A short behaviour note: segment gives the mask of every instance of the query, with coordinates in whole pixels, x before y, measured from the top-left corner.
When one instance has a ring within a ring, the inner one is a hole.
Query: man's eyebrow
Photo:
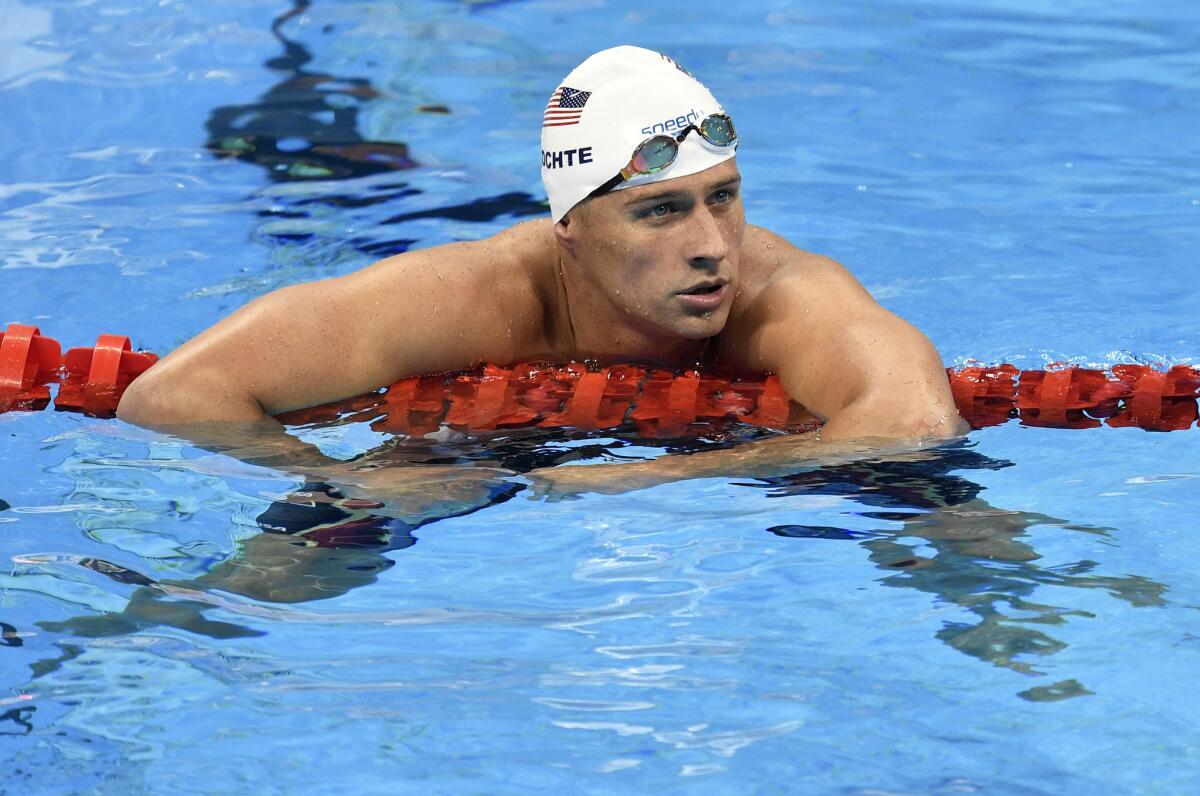
[[[684,191],[668,190],[662,192],[645,195],[626,202],[625,206],[629,207],[645,203],[652,203],[656,204],[671,201],[678,201],[690,198],[690,194]],[[739,186],[742,178],[738,175],[715,183],[706,188],[706,193],[710,193],[723,188],[730,188]]]
[[[669,201],[677,201],[689,198],[689,193],[682,191],[675,191],[669,190],[661,192],[642,196],[626,202],[625,206],[628,207],[645,203],[661,203]]]
[[[709,186],[708,191],[710,193],[719,189],[739,186],[742,178],[738,175],[733,177],[713,184]]]

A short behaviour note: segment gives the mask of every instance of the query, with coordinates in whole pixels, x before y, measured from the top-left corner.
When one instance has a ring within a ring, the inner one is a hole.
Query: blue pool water
[[[443,793],[608,792],[914,794],[1193,794],[1200,785],[1197,679],[1200,651],[1197,432],[1071,431],[1000,425],[923,456],[668,483],[644,489],[551,501],[523,491],[469,514],[391,524],[386,542],[304,549],[262,529],[281,517],[296,480],[115,421],[47,412],[0,414],[0,793]],[[605,2],[91,2],[0,0],[0,323],[31,322],[70,346],[111,330],[164,353],[257,295],[299,281],[345,273],[392,252],[484,236],[543,210],[537,167],[538,118],[549,90],[587,52],[624,41],[667,51],[705,80],[738,121],[748,218],[849,266],[881,302],[927,331],[947,361],[1194,364],[1199,354],[1200,138],[1200,7],[1188,2],[920,2],[626,4]],[[396,448],[521,467],[663,454],[661,442],[558,432]],[[302,432],[344,458],[393,442],[358,426]]]

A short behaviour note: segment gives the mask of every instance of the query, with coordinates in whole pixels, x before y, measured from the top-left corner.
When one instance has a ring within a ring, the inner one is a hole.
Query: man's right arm
[[[456,511],[487,497],[489,485],[508,473],[484,468],[379,468],[327,458],[318,448],[288,434],[273,416],[287,410],[317,405],[370,391],[405,376],[465,368],[481,361],[510,362],[537,350],[542,336],[542,302],[526,265],[530,257],[544,256],[543,230],[530,221],[484,241],[446,245],[389,258],[347,276],[285,288],[258,299],[180,347],[132,383],[117,408],[121,419],[190,439],[198,445],[247,462],[341,485],[346,492],[385,500],[393,514],[411,519]]]
[[[202,422],[256,423],[286,410],[318,405],[372,390],[405,376],[468,367],[480,361],[508,361],[520,357],[540,331],[540,305],[526,271],[518,266],[523,249],[536,247],[537,230],[524,225],[484,241],[453,244],[402,254],[342,277],[288,287],[255,300],[171,353],[129,387],[117,411],[122,420],[166,430]]]

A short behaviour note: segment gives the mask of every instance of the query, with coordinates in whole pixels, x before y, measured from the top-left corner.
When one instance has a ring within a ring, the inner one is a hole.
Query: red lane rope
[[[472,371],[402,379],[379,393],[277,416],[282,422],[293,425],[369,421],[373,430],[419,436],[446,425],[458,430],[475,432],[534,426],[603,429],[632,423],[643,436],[664,437],[701,433],[721,423],[738,422],[794,431],[816,429],[821,421],[790,400],[777,376],[769,375],[754,379],[729,379],[687,371],[681,373],[629,365],[593,369],[581,364],[522,363],[505,369],[491,364]],[[1200,370],[1182,364],[1164,372],[1145,365],[1115,365],[1111,371],[1073,367],[1021,371],[1008,363],[992,367],[970,366],[947,370],[957,409],[974,429],[997,425],[1016,417],[1025,426],[1061,428],[1138,427],[1152,431],[1184,430],[1197,423],[1200,392]]]
[[[9,325],[6,332],[0,334],[0,412],[16,409],[42,409],[49,403],[50,397],[47,384],[55,378],[60,362],[60,348],[57,341],[42,336],[38,327],[13,323]]]
[[[157,355],[145,352],[133,352],[129,339],[120,335],[101,334],[93,348],[74,348],[62,355],[58,341],[41,335],[38,327],[10,324],[5,332],[0,332],[0,413],[15,409],[34,410],[45,408],[50,402],[49,384],[60,383],[54,402],[56,409],[103,417],[113,417],[121,396],[130,383],[158,360]]]
[[[728,378],[691,370],[680,372],[625,364],[599,368],[580,363],[560,365],[538,362],[502,367],[490,364],[470,371],[402,379],[382,390],[322,406],[283,413],[277,418],[290,425],[369,421],[373,430],[419,437],[446,425],[459,430],[478,431],[526,427],[608,429],[630,424],[648,438],[703,433],[722,423],[738,422],[785,430],[808,430],[820,427],[820,420],[790,400],[778,377]],[[1197,423],[1200,369],[1181,364],[1162,372],[1148,365],[1115,364],[1110,371],[1067,366],[1023,371],[1009,364],[994,366],[965,366],[947,371],[957,409],[973,428],[997,425],[1017,417],[1023,425],[1054,428],[1137,427],[1152,431],[1184,430]],[[54,408],[110,418],[127,386],[158,360],[155,354],[132,351],[128,337],[102,334],[93,348],[75,348],[61,356],[58,341],[42,336],[37,327],[13,324],[0,334],[0,411],[43,409],[50,401],[49,384],[60,383]]]
[[[458,430],[475,432],[534,426],[603,429],[632,423],[644,437],[665,437],[701,433],[721,423],[739,422],[792,431],[818,428],[821,422],[789,399],[779,379],[771,374],[757,379],[734,379],[626,365],[591,369],[581,364],[524,363],[506,369],[491,364],[474,371],[402,379],[378,394],[279,415],[280,421],[295,425],[369,421],[373,430],[419,436],[445,425]],[[1005,363],[994,367],[970,366],[947,370],[957,409],[973,428],[994,426],[1016,417],[1025,426],[1062,428],[1137,427],[1153,431],[1185,430],[1197,422],[1200,370],[1182,364],[1163,372],[1144,365],[1117,365],[1110,371],[1072,367],[1022,371]]]

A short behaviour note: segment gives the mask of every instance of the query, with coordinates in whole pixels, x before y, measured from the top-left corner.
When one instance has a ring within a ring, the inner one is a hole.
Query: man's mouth
[[[720,290],[726,285],[726,281],[722,280],[711,280],[693,286],[683,291],[679,291],[679,295],[706,295],[714,293]]]
[[[677,293],[678,298],[688,307],[705,312],[714,310],[724,302],[727,290],[727,282],[719,279],[698,284]]]

